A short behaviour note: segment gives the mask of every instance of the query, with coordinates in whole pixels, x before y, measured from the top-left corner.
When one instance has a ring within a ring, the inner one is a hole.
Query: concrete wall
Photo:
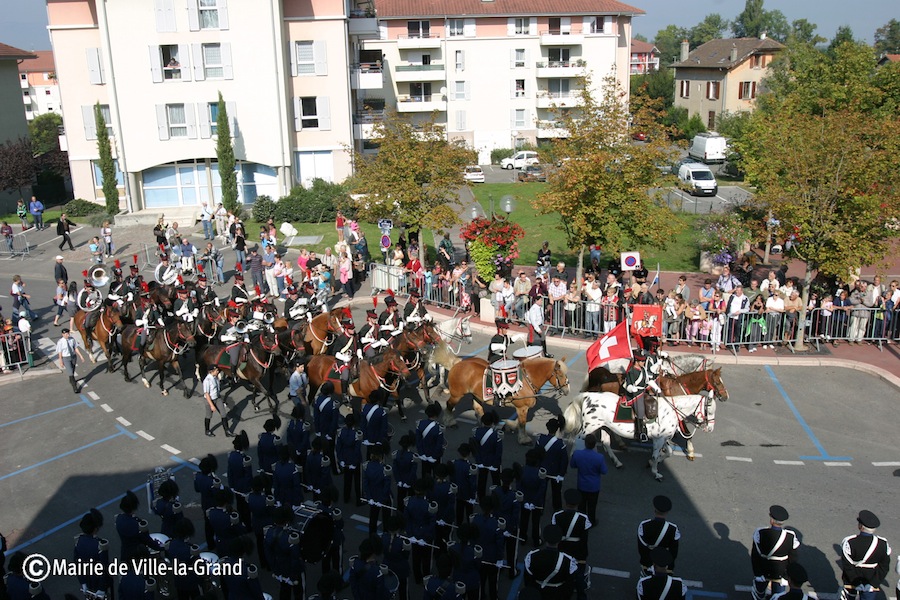
[[[22,94],[16,60],[0,60],[0,143],[28,136],[28,127],[22,102]],[[0,208],[6,212],[14,211],[17,198],[21,196],[28,200],[31,194],[30,188],[20,191],[0,191]]]

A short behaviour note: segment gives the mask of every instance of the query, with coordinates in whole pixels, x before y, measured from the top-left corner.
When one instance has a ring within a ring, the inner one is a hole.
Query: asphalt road
[[[596,532],[592,533],[590,563],[595,569],[592,588],[608,598],[632,598],[638,571],[634,532],[639,521],[649,516],[653,494],[665,493],[675,501],[671,519],[680,525],[684,536],[676,572],[690,581],[694,597],[747,598],[751,576],[748,554],[753,529],[767,523],[767,506],[782,503],[792,514],[789,524],[804,535],[800,558],[809,571],[812,584],[827,600],[838,588],[835,544],[855,530],[855,515],[861,507],[875,511],[884,522],[880,533],[898,545],[900,526],[896,519],[896,479],[900,474],[900,449],[889,413],[897,391],[876,379],[848,369],[772,368],[729,366],[722,372],[732,398],[719,406],[715,432],[696,434],[697,461],[689,462],[677,454],[663,465],[664,482],[654,482],[646,468],[647,450],[636,445],[621,457],[626,467],[605,476]],[[207,438],[202,435],[202,400],[198,393],[186,399],[174,391],[166,398],[136,383],[123,383],[121,372],[109,375],[102,364],[77,369],[88,381],[81,396],[74,395],[61,373],[3,385],[4,409],[0,427],[0,493],[6,500],[0,530],[8,537],[10,548],[68,558],[80,515],[91,506],[99,506],[108,520],[103,532],[117,553],[118,544],[112,523],[122,493],[140,487],[156,466],[174,469],[191,519],[201,519],[192,486],[192,462],[210,452],[218,456],[222,472],[231,442],[224,437]],[[55,247],[42,260],[0,261],[0,279],[9,281],[14,271],[25,275],[39,313],[52,292],[50,278]],[[541,401],[534,416],[535,432],[543,429],[541,422],[575,399],[586,369],[583,351],[551,344],[550,351],[571,363],[572,392],[568,398]],[[348,537],[344,558],[354,555],[365,529],[365,508],[344,506]],[[234,413],[255,442],[266,413],[254,414],[244,391],[236,393]],[[461,420],[459,429],[448,430],[448,457],[471,433],[472,422]],[[409,421],[402,424],[395,412],[390,415],[396,439],[422,415],[423,404],[408,409]],[[505,462],[524,461],[524,449],[509,435],[505,438]],[[44,583],[51,594],[75,590],[74,579],[51,579]],[[487,336],[479,333],[464,352],[486,355]],[[501,593],[505,598],[514,584],[501,578]],[[356,306],[357,320],[370,303],[363,298]],[[76,277],[83,266],[69,265],[70,276]],[[50,319],[44,319],[36,328],[40,337]],[[307,577],[314,583],[319,570],[311,567]],[[86,239],[87,231],[76,232],[76,242]],[[272,582],[265,578],[266,589],[273,592]],[[55,341],[56,329],[43,347]],[[574,472],[565,485],[574,485]],[[287,397],[279,385],[279,398]],[[420,592],[412,585],[412,598]],[[151,529],[159,522],[152,516]]]

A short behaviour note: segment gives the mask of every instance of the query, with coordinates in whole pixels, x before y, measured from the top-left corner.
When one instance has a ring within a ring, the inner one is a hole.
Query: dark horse
[[[249,342],[235,342],[231,344],[210,344],[198,354],[197,361],[198,377],[204,377],[212,365],[218,365],[221,371],[231,376],[231,385],[228,394],[235,388],[239,380],[247,381],[252,385],[253,393],[251,401],[256,412],[261,401],[257,399],[259,392],[263,394],[272,412],[277,410],[278,401],[274,394],[261,382],[267,373],[273,373],[274,357],[280,353],[275,332],[268,330],[250,332]],[[237,365],[230,364],[230,357],[227,350],[235,344],[240,344]]]
[[[92,329],[90,339],[84,326],[85,319],[90,314],[80,309],[74,314],[74,325],[80,334],[92,363],[96,362],[92,351],[94,339],[98,342],[107,360],[107,372],[114,372],[111,355],[117,333],[122,330],[123,324],[117,304],[110,304],[97,309],[101,311],[96,323]]]
[[[423,390],[426,401],[430,403],[430,393],[426,383],[426,369],[427,357],[426,353],[427,337],[425,330],[420,328],[415,330],[406,330],[401,334],[391,338],[390,344],[403,358],[410,371],[416,373],[418,388]],[[402,420],[406,420],[402,408],[402,401],[398,396],[397,401],[398,411]],[[420,397],[417,402],[421,401]]]
[[[664,395],[668,397],[696,394],[706,391],[712,391],[717,398],[724,401],[728,401],[728,393],[721,377],[721,368],[716,368],[684,374],[676,377],[664,376],[659,377],[658,383]]]
[[[624,373],[614,373],[602,366],[597,366],[589,372],[588,378],[581,392],[610,392],[622,395],[624,392],[623,384],[624,380]]]
[[[123,332],[121,346],[122,352],[124,377],[127,382],[131,380],[128,371],[128,365],[133,354],[138,353],[142,384],[149,389],[150,385],[144,374],[147,362],[152,361],[156,363],[159,379],[159,384],[162,395],[166,396],[169,392],[164,388],[166,373],[166,364],[172,365],[183,388],[184,397],[189,397],[191,393],[187,386],[178,359],[196,342],[190,325],[181,321],[177,321],[153,332],[153,336],[149,338],[142,349],[139,344],[139,327],[132,325],[127,326]]]
[[[339,394],[345,393],[350,396],[361,398],[365,404],[370,394],[378,388],[383,388],[391,394],[395,394],[400,384],[400,379],[408,377],[410,372],[405,362],[398,352],[389,347],[380,354],[370,359],[364,359],[358,362],[359,377],[349,383],[349,390],[344,390],[341,380],[332,379],[335,386],[335,392]],[[311,405],[315,400],[315,395],[321,385],[327,381],[336,361],[335,357],[327,355],[315,355],[309,361],[306,368],[310,380],[309,400]]]

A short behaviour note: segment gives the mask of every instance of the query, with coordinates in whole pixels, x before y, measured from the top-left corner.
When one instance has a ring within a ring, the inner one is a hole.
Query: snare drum
[[[159,544],[163,549],[167,549],[170,539],[167,535],[160,533],[151,533],[149,537]],[[149,548],[151,556],[155,557],[159,555],[161,551],[157,550],[153,548]]]
[[[519,360],[525,360],[533,357],[542,355],[542,347],[538,346],[529,346],[517,350],[513,353],[513,357]]]
[[[393,571],[389,570],[383,576],[384,581],[388,592],[391,599],[396,599],[398,594],[399,586],[399,578]]]
[[[296,517],[294,528],[300,532],[301,546],[301,556],[306,563],[313,563],[321,561],[332,547],[334,532],[334,522],[330,516],[315,508],[307,505],[303,505],[293,509]]]

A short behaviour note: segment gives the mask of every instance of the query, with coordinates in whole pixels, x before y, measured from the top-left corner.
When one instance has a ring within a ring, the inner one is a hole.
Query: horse
[[[624,387],[624,373],[615,373],[601,365],[589,371],[588,376],[583,387],[582,392],[609,392],[622,395]]]
[[[582,390],[584,392],[609,392],[622,394],[625,370],[629,367],[629,359],[618,359],[596,367],[590,371]],[[662,363],[663,375],[679,376],[684,374],[693,373],[712,363],[711,358],[695,354],[671,354],[665,353]],[[690,393],[697,393],[701,389],[691,389]],[[678,393],[686,393],[681,389]]]
[[[280,350],[280,354],[285,364],[289,364],[300,357],[305,356],[306,352],[305,332],[301,324],[292,328],[280,330],[275,326],[277,342]],[[277,320],[275,324],[279,324]]]
[[[222,312],[217,307],[212,304],[205,304],[200,309],[197,317],[194,321],[195,334],[198,339],[197,347],[203,347],[218,336],[219,331],[224,323],[224,318]],[[199,340],[203,340],[202,345]]]
[[[557,360],[541,357],[533,357],[520,361],[523,387],[508,399],[503,400],[503,404],[512,404],[515,408],[518,419],[506,422],[509,427],[518,429],[518,441],[522,444],[531,444],[531,439],[526,430],[526,422],[529,409],[535,406],[537,397],[541,389],[546,383],[550,382],[555,392],[567,395],[569,391],[568,368],[564,358]],[[492,401],[485,401],[483,397],[483,385],[485,372],[489,367],[489,362],[476,356],[462,360],[452,367],[448,376],[449,394],[444,414],[445,425],[455,426],[456,422],[452,414],[455,407],[465,394],[471,394],[475,399],[473,406],[479,421],[484,412],[482,404],[492,404]]]
[[[233,342],[241,345],[237,365],[223,365],[219,362],[232,344],[211,344],[198,354],[197,361],[198,378],[204,377],[211,367],[217,364],[222,371],[231,375],[231,384],[228,394],[235,388],[240,379],[252,384],[253,394],[251,401],[255,411],[258,412],[261,401],[256,400],[260,391],[267,401],[270,409],[273,413],[277,410],[278,401],[274,393],[263,385],[262,380],[267,373],[272,374],[274,358],[280,353],[275,333],[267,329],[251,332],[249,342]],[[272,380],[270,376],[270,388]]]
[[[97,363],[92,351],[94,339],[98,342],[106,358],[108,372],[114,372],[113,364],[111,358],[112,348],[117,334],[123,327],[120,311],[116,304],[110,304],[97,309],[101,311],[89,338],[83,323],[89,314],[80,308],[74,315],[74,325],[80,334],[92,363]]]
[[[336,393],[361,398],[365,404],[370,394],[380,387],[395,396],[399,388],[400,380],[409,376],[410,372],[404,360],[396,350],[387,347],[381,353],[370,359],[361,359],[358,364],[358,378],[350,383],[347,390],[343,390],[343,381],[332,379]],[[305,367],[310,380],[309,395],[310,406],[315,400],[315,395],[321,385],[327,381],[336,361],[335,357],[321,354],[312,357]]]
[[[703,370],[674,377],[663,375],[657,381],[664,396],[672,396],[688,394],[696,394],[706,391],[713,392],[717,398],[724,401],[728,401],[728,393],[721,377],[721,368]]]
[[[153,336],[147,342],[143,348],[138,348],[138,327],[133,325],[127,326],[121,336],[122,341],[121,345],[122,353],[124,378],[126,382],[131,381],[128,371],[128,365],[134,352],[139,352],[139,365],[141,373],[141,380],[144,386],[149,388],[150,384],[144,375],[145,368],[149,359],[155,362],[159,376],[159,384],[162,396],[168,396],[168,391],[164,388],[166,373],[166,364],[172,364],[183,388],[184,397],[188,398],[191,394],[185,382],[180,365],[179,358],[196,342],[190,325],[181,321],[175,321],[155,331]]]
[[[426,382],[426,376],[425,372],[427,335],[423,328],[412,330],[406,329],[399,335],[391,338],[390,344],[403,358],[411,372],[415,372],[418,379],[418,387],[423,390],[426,401],[430,402],[430,392]],[[398,397],[398,410],[402,420],[406,421],[402,408],[402,402]]]
[[[469,316],[455,316],[447,320],[440,322],[435,326],[431,326],[439,337],[448,341],[448,347],[454,355],[458,355],[461,348],[462,343],[471,344],[472,340],[472,333],[470,325],[471,315]],[[455,350],[449,343],[455,343]]]
[[[695,426],[704,426],[706,431],[714,431],[716,403],[713,393],[700,394],[660,398],[657,418],[647,423],[647,432],[652,441],[652,452],[649,464],[654,478],[660,482],[663,478],[658,469],[660,463],[671,454],[670,443],[676,431],[680,431],[688,442],[687,456],[692,461],[694,454],[691,439],[696,431]],[[565,424],[564,433],[570,441],[577,435],[585,435],[600,431],[600,440],[617,469],[623,465],[610,447],[610,432],[627,439],[635,439],[634,423],[630,416],[622,422],[615,422],[615,412],[620,399],[618,394],[585,392],[564,411]]]
[[[337,309],[330,312],[323,312],[312,319],[307,326],[305,340],[307,344],[307,354],[312,355],[319,355],[324,353],[330,341],[329,334],[334,334],[340,331],[340,319],[344,309]]]

